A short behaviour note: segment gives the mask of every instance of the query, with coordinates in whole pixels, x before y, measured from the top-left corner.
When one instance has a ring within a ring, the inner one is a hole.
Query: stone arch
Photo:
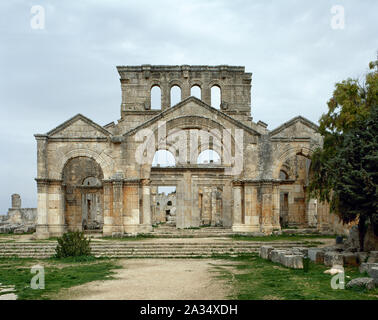
[[[162,108],[162,103],[163,99],[162,94],[163,92],[161,88],[160,83],[156,82],[155,82],[151,85],[150,90],[150,109],[153,110],[161,110]],[[156,97],[154,97],[154,91],[156,91],[155,88],[158,88],[159,90],[160,91],[155,93],[159,95],[159,98],[157,103],[155,103],[154,98],[158,98]]]
[[[273,179],[279,179],[280,172],[283,165],[285,161],[292,157],[297,155],[301,155],[309,159],[310,159],[315,149],[307,146],[295,146],[297,147],[292,147],[285,150],[281,153],[279,157],[275,160],[273,170]]]
[[[92,159],[96,161],[100,166],[102,170],[104,175],[104,179],[110,179],[113,173],[114,166],[114,162],[112,158],[103,152],[100,154],[92,150],[88,149],[75,149],[59,156],[59,160],[57,165],[56,170],[53,175],[52,179],[62,179],[63,170],[66,164],[70,159],[78,157],[87,157]]]
[[[195,84],[190,87],[190,96],[193,96],[201,100],[202,100],[202,89],[200,85]],[[199,88],[199,93],[198,91]]]
[[[197,158],[197,162],[198,164],[202,164],[206,162],[202,162],[202,158],[206,157],[206,159],[209,154],[209,160],[205,160],[210,164],[211,162],[209,161],[214,160],[214,164],[220,164],[221,162],[221,157],[219,153],[215,150],[212,148],[210,148],[203,151],[199,154]],[[213,155],[217,159],[210,159]]]
[[[152,166],[154,166],[154,163],[155,157],[163,152],[165,152],[163,153],[175,162],[171,165],[173,166],[176,166],[176,162],[177,163],[175,155],[167,148],[161,149],[162,148],[158,149],[155,152],[152,163]],[[157,165],[162,166],[159,162]],[[163,167],[166,167],[168,165],[163,165]],[[171,166],[170,164],[169,166]]]
[[[218,129],[220,134],[219,140],[221,145],[223,145],[223,130],[227,129],[221,124],[209,118],[198,116],[182,116],[169,120],[166,124],[166,138],[171,130],[188,130],[192,129],[203,130],[207,130]],[[158,140],[158,132],[159,128],[157,126],[152,129],[153,134],[151,134],[146,142],[146,145],[155,145],[155,151],[161,149],[165,149],[173,153],[176,161],[176,165],[179,164],[178,158],[176,154],[176,149],[173,145],[166,142],[165,146],[161,146]],[[141,167],[141,177],[145,179],[149,179],[153,159],[153,155],[150,159],[145,159],[147,160]],[[230,137],[231,143],[231,150],[227,149],[223,149],[225,154],[230,159],[232,159],[233,150],[238,147],[235,143],[235,139],[232,133]],[[217,144],[213,144],[213,148],[221,157],[221,162],[223,165],[224,162],[222,149]],[[203,151],[202,143],[198,143],[198,151]]]
[[[216,109],[220,110],[221,109],[222,101],[222,96],[223,92],[222,91],[222,87],[217,83],[215,83],[210,86],[210,92],[211,96],[210,98],[211,106]],[[215,96],[218,96],[219,94],[219,99]]]
[[[171,86],[170,84],[169,97],[169,106],[172,107],[183,100],[183,91],[182,86],[181,86],[177,84],[172,84]],[[178,88],[180,91],[179,97],[179,101],[171,101],[173,100],[172,98],[173,96],[171,95],[175,93],[174,92],[175,88]]]

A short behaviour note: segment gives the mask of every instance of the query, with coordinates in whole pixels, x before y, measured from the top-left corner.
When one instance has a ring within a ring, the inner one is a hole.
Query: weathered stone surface
[[[340,253],[332,251],[329,251],[325,253],[324,258],[324,264],[331,267],[334,265],[343,265],[344,262],[343,257]]]
[[[260,249],[260,257],[264,259],[269,259],[270,254],[272,250],[273,250],[275,249],[271,246],[261,246]]]
[[[308,256],[310,259],[312,261],[319,264],[323,264],[324,262],[324,256],[325,254],[323,250],[322,249],[314,248],[309,248],[308,251]]]
[[[270,260],[273,262],[277,263],[281,263],[281,256],[282,256],[289,253],[291,253],[286,250],[279,250],[275,249],[270,252]]]
[[[309,248],[301,247],[293,247],[292,250],[293,253],[295,254],[307,256],[308,254],[308,252]]]
[[[361,287],[365,288],[369,290],[374,289],[375,286],[374,281],[372,278],[357,278],[352,280],[347,283],[346,288]]]
[[[252,74],[237,66],[178,66],[142,65],[117,67],[121,84],[121,119],[104,126],[97,124],[79,113],[47,133],[34,135],[37,141],[38,237],[58,236],[69,230],[95,229],[107,236],[117,233],[138,233],[151,231],[153,223],[168,222],[180,229],[198,227],[206,225],[227,227],[238,233],[279,234],[282,226],[295,227],[307,233],[332,229],[335,225],[334,217],[329,212],[327,204],[318,203],[316,199],[306,199],[305,184],[308,179],[308,165],[312,152],[322,145],[323,138],[318,131],[318,126],[300,115],[270,131],[262,121],[253,122],[251,116],[251,102]],[[155,186],[176,186],[176,208],[157,209],[157,200],[151,191]],[[172,156],[174,165],[163,168],[153,164],[154,154],[150,150],[168,150]],[[210,140],[212,150],[218,154],[219,159],[199,162],[199,152],[208,151]],[[220,88],[222,101],[219,106],[211,106],[211,90],[214,86]],[[153,105],[151,90],[160,89],[160,106]],[[180,88],[180,101],[171,101],[171,90],[174,85]],[[197,85],[201,90],[200,99],[193,97],[191,89]],[[146,140],[145,131],[152,135]],[[281,183],[288,179],[291,183]]]
[[[368,252],[357,252],[356,254],[358,258],[359,264],[366,262],[367,262],[367,261],[369,254]]]
[[[374,280],[375,286],[378,286],[378,267],[372,267],[369,272],[369,276],[373,278]]]
[[[378,268],[378,263],[361,263],[360,267],[359,268],[360,273],[361,273],[367,272],[369,275],[369,271],[370,272],[372,268]]]
[[[342,253],[343,261],[343,265],[346,266],[358,266],[359,264],[359,260],[357,254],[353,253]]]
[[[303,269],[303,256],[301,255],[287,255],[283,254],[280,258],[282,264],[287,267],[295,269]]]
[[[369,257],[367,262],[372,263],[378,263],[378,251],[372,251],[369,253]]]

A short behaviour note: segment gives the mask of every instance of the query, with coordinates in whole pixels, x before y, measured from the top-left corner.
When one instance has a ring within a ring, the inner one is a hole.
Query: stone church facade
[[[105,235],[148,232],[152,230],[152,224],[164,222],[165,217],[158,205],[160,185],[175,187],[174,200],[174,221],[177,228],[199,227],[203,225],[228,227],[237,232],[262,232],[269,234],[284,227],[311,227],[323,230],[330,228],[333,223],[326,206],[313,199],[306,199],[306,189],[308,178],[309,158],[314,150],[322,145],[322,138],[317,132],[317,125],[299,115],[270,132],[264,122],[253,122],[251,116],[251,73],[246,73],[244,67],[228,66],[159,66],[143,65],[117,67],[120,77],[122,94],[121,117],[118,122],[102,126],[79,114],[45,134],[36,134],[37,146],[37,164],[38,210],[37,233],[38,237],[58,236],[69,230],[97,230]],[[174,165],[162,166],[153,164],[155,152],[163,150],[167,152],[174,158]],[[198,156],[209,149],[220,157],[218,161],[198,162]],[[156,86],[160,91],[161,109],[152,109],[151,92]],[[219,89],[221,102],[219,108],[211,107],[211,94],[213,86]],[[171,89],[174,85],[181,89],[181,102],[171,106]],[[200,88],[201,98],[191,97],[191,90],[194,86]]]

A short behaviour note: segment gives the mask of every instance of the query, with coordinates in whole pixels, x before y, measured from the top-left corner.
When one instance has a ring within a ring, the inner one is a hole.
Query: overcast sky
[[[375,59],[378,46],[378,4],[377,0],[351,1],[282,1],[189,0],[181,1],[126,1],[88,1],[36,0],[32,1],[2,0],[0,4],[0,140],[1,147],[0,168],[0,213],[7,213],[11,193],[21,193],[24,207],[36,207],[36,144],[33,133],[45,133],[79,112],[102,125],[119,119],[121,94],[116,65],[169,64],[217,65],[223,64],[245,66],[247,72],[252,72],[252,114],[254,121],[261,120],[269,124],[268,128],[273,129],[296,115],[302,115],[315,123],[326,109],[326,103],[332,92],[335,82],[351,77],[360,77],[367,69],[368,62]],[[45,10],[45,28],[41,30],[31,28],[32,5],[41,5]],[[333,5],[342,5],[345,10],[345,29],[332,29]]]

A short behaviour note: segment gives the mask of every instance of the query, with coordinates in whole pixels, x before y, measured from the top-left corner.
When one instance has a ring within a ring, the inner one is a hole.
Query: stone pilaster
[[[112,233],[122,233],[123,231],[122,221],[123,211],[123,183],[122,179],[120,180],[113,180],[112,185],[113,183],[113,209],[112,216],[113,220]]]
[[[37,209],[37,217],[36,234],[38,239],[44,239],[49,237],[48,220],[48,182],[45,180],[41,180],[37,179],[38,200]]]
[[[48,220],[49,236],[58,237],[62,236],[65,230],[64,219],[64,190],[62,186],[62,181],[54,180],[49,183],[48,188]]]
[[[239,231],[243,229],[242,220],[242,207],[243,209],[242,202],[242,184],[238,183],[234,183],[233,188],[233,223],[232,230],[235,231]]]
[[[103,235],[106,236],[112,236],[113,220],[112,214],[113,208],[113,192],[112,183],[109,181],[103,181],[104,194],[103,209],[104,220],[103,231]]]
[[[147,232],[152,231],[152,226],[151,207],[151,200],[150,202],[151,191],[150,180],[148,179],[143,179],[142,182],[142,227],[143,231]]]

